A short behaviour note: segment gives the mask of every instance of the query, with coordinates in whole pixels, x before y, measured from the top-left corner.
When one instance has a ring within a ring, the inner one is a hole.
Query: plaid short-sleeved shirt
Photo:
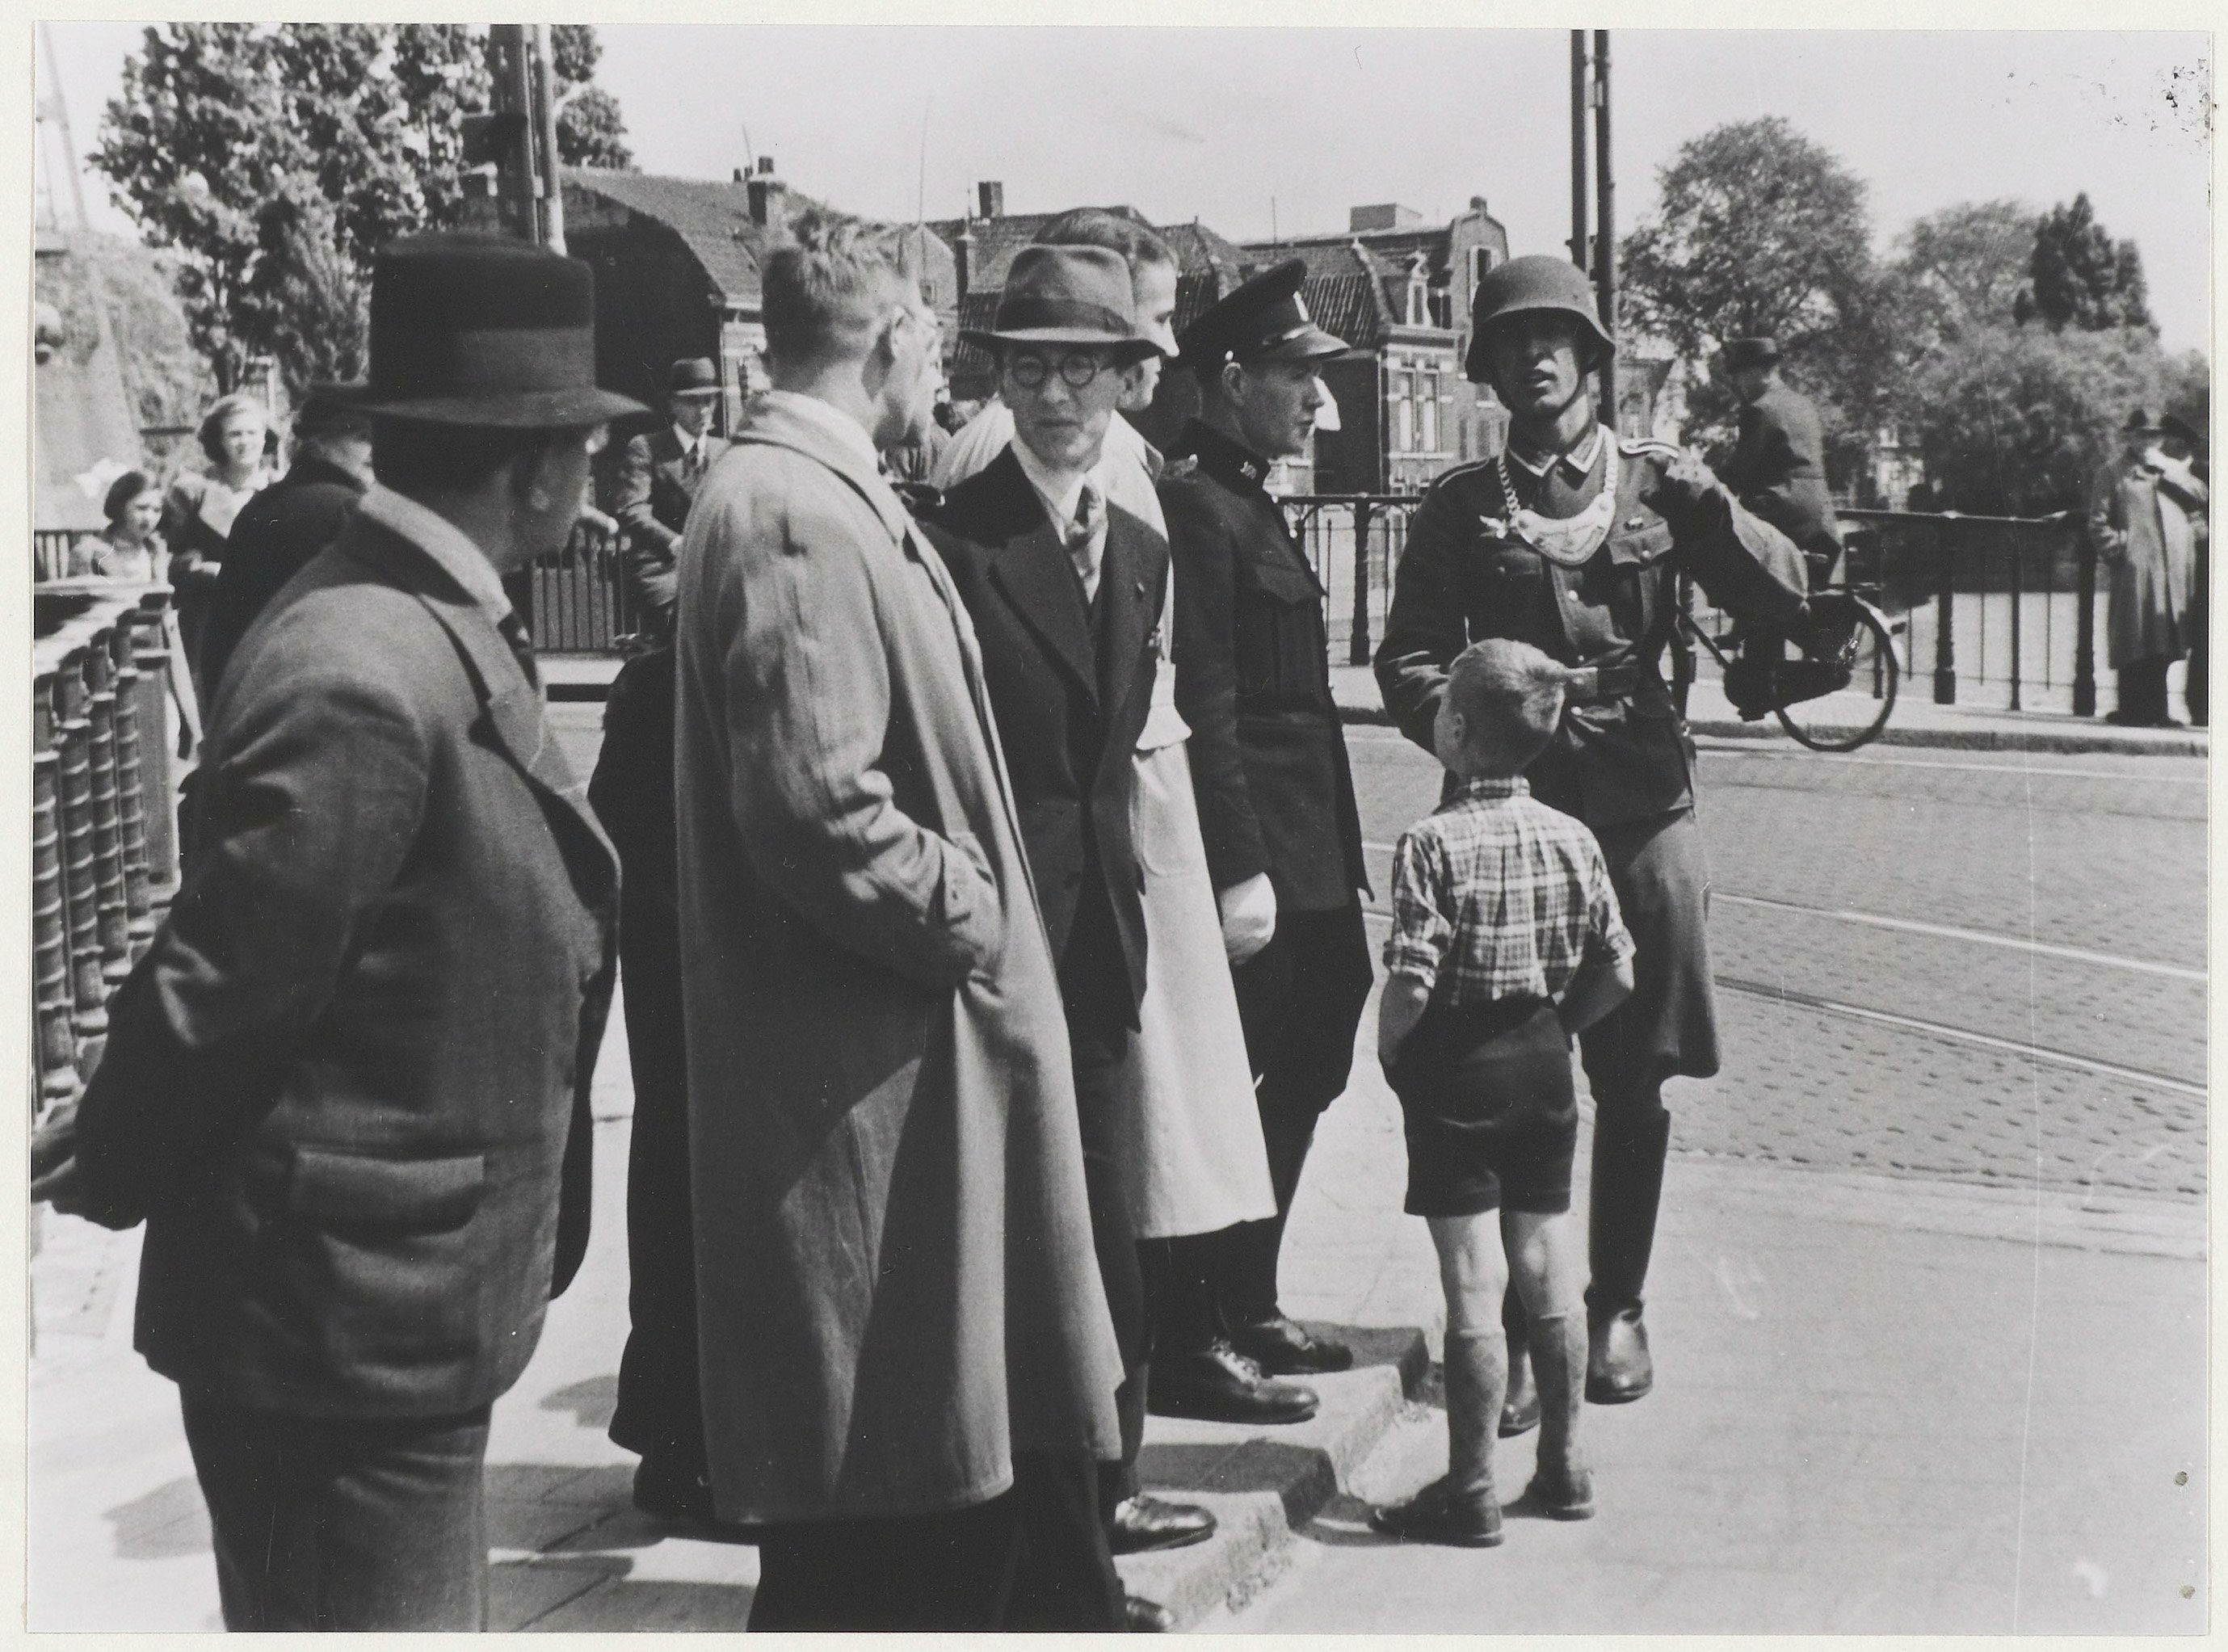
[[[1475,780],[1402,836],[1396,848],[1392,898],[1394,925],[1383,952],[1387,970],[1419,981],[1439,1002],[1459,1006],[1521,996],[1553,997],[1590,957],[1606,964],[1631,957],[1635,945],[1622,919],[1600,847],[1585,824],[1533,799],[1522,777]]]

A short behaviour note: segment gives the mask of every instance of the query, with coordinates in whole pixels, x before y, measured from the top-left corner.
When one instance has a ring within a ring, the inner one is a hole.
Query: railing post
[[[1354,605],[1349,647],[1349,665],[1368,666],[1372,655],[1368,603],[1370,588],[1368,545],[1369,530],[1373,508],[1367,498],[1357,498],[1354,503]]]
[[[2022,669],[2023,545],[2017,529],[2006,533],[2009,556],[2011,676],[2008,709],[2014,712],[2023,710],[2021,682]]]
[[[1936,542],[1938,566],[1937,625],[1934,679],[1934,700],[1937,704],[1949,705],[1956,703],[1956,679],[1954,637],[1954,562],[1955,543],[1946,524],[1937,524]]]
[[[85,653],[93,833],[104,998],[123,983],[131,968],[131,944],[125,883],[117,761],[113,637],[110,625],[93,631]]]
[[[93,838],[90,740],[82,643],[74,639],[63,656],[54,681],[53,710],[59,755],[61,842],[60,855],[65,897],[74,1013],[80,1076],[88,1076],[104,1048],[106,1024],[99,906],[98,872]]]
[[[124,610],[111,634],[114,688],[115,759],[119,840],[131,962],[138,962],[157,927],[149,899],[144,819],[140,697],[136,650],[138,611],[136,606]]]
[[[174,895],[178,880],[178,846],[169,715],[170,662],[165,638],[164,618],[170,596],[166,587],[157,587],[142,593],[132,641],[138,674],[144,874],[150,916],[159,916]]]
[[[33,700],[32,801],[34,1006],[37,1034],[38,1095],[35,1105],[40,1111],[71,1100],[79,1091],[66,897],[63,882],[58,789],[59,760],[54,742],[54,672],[41,670],[35,678]]]
[[[2076,575],[2077,603],[2075,654],[2072,688],[2072,711],[2077,716],[2093,717],[2097,711],[2094,606],[2097,570],[2096,545],[2084,525],[2077,525]]]

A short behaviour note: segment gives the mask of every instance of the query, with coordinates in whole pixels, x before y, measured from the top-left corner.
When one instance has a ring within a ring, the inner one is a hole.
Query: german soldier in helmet
[[[1294,259],[1246,282],[1197,319],[1179,343],[1201,387],[1202,414],[1186,427],[1161,490],[1175,573],[1176,704],[1188,725],[1203,844],[1220,910],[1256,1089],[1277,1214],[1224,1231],[1213,1265],[1231,1343],[1154,1380],[1153,1405],[1200,1415],[1254,1414],[1280,1391],[1261,1378],[1344,1369],[1351,1351],[1311,1335],[1280,1312],[1277,1272],[1282,1232],[1320,1113],[1343,1091],[1372,973],[1358,893],[1367,883],[1352,778],[1328,681],[1322,589],[1264,485],[1271,461],[1303,452],[1324,396],[1317,366],[1348,346],[1313,323],[1300,296],[1304,266]]]
[[[1715,1074],[1719,1056],[1703,920],[1706,866],[1694,815],[1689,750],[1660,664],[1674,622],[1674,575],[1691,573],[1720,606],[1751,622],[1790,624],[1803,611],[1804,567],[1793,544],[1742,509],[1699,459],[1662,443],[1620,439],[1601,424],[1591,389],[1600,357],[1614,349],[1584,273],[1557,258],[1517,258],[1490,272],[1476,291],[1467,375],[1492,387],[1512,416],[1506,452],[1443,474],[1414,513],[1375,669],[1387,706],[1407,736],[1428,750],[1454,656],[1489,636],[1518,639],[1579,670],[1553,742],[1528,772],[1538,799],[1584,821],[1600,840],[1622,911],[1637,945],[1632,996],[1582,1035],[1582,1055],[1595,1103],[1585,1397],[1598,1404],[1638,1399],[1653,1384],[1642,1307],[1671,1122],[1660,1096],[1667,1078]],[[1509,1397],[1501,1428],[1517,1433],[1537,1419],[1540,1402],[1525,1366],[1522,1312],[1510,1303]],[[1577,1362],[1559,1357],[1541,1367],[1561,1372]]]

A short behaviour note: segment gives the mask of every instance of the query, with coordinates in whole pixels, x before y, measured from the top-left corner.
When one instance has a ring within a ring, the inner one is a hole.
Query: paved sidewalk
[[[1134,1588],[1175,1602],[1188,1621],[1225,1596],[1244,1603],[1266,1571],[1291,1568],[1248,1612],[1209,1626],[1292,1630],[2044,1630],[2196,1632],[2205,1626],[2205,1211],[2199,1201],[2048,1195],[1680,1157],[1671,1169],[1650,1312],[1662,1373],[1658,1393],[1639,1406],[1587,1412],[1603,1485],[1601,1519],[1569,1529],[1519,1522],[1506,1549],[1485,1555],[1375,1546],[1350,1491],[1391,1496],[1437,1472],[1444,1427],[1435,1407],[1402,1402],[1391,1369],[1352,1373],[1318,1431],[1243,1434],[1154,1420],[1145,1467],[1160,1485],[1195,1489],[1248,1543],[1124,1563]],[[33,1273],[38,1337],[29,1380],[30,1629],[194,1631],[219,1626],[207,1527],[170,1386],[130,1351],[130,1307],[138,1239],[48,1215]],[[756,1574],[754,1550],[669,1536],[628,1507],[631,1458],[605,1438],[626,1319],[623,1201],[629,1095],[622,1036],[599,1066],[598,1214],[588,1259],[518,1387],[496,1407],[491,1448],[496,1628],[737,1629]],[[1325,1118],[1291,1230],[1287,1306],[1308,1319],[1375,1329],[1372,1358],[1399,1359],[1403,1326],[1437,1332],[1437,1278],[1423,1223],[1399,1214],[1403,1167],[1397,1106],[1369,1060]],[[1711,1085],[1680,1085],[1674,1111],[1707,1110]],[[1329,1506],[1290,1544],[1277,1503],[1303,1521],[1328,1495]],[[1529,1443],[1516,1443],[1507,1477],[1519,1486]],[[1365,1465],[1358,1445],[1392,1431]]]

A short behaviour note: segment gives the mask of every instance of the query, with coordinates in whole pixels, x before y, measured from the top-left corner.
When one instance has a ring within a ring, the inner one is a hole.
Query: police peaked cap
[[[1295,258],[1245,282],[1198,317],[1179,339],[1181,359],[1202,375],[1215,374],[1227,362],[1317,360],[1345,353],[1350,345],[1316,324],[1300,293],[1307,272],[1304,262]]]
[[[1548,255],[1527,255],[1505,262],[1489,272],[1476,289],[1471,312],[1472,337],[1464,364],[1466,376],[1474,382],[1488,383],[1491,372],[1485,344],[1490,328],[1508,317],[1529,311],[1553,311],[1568,315],[1579,321],[1604,353],[1614,353],[1616,342],[1601,322],[1592,284],[1584,272],[1565,260]]]

